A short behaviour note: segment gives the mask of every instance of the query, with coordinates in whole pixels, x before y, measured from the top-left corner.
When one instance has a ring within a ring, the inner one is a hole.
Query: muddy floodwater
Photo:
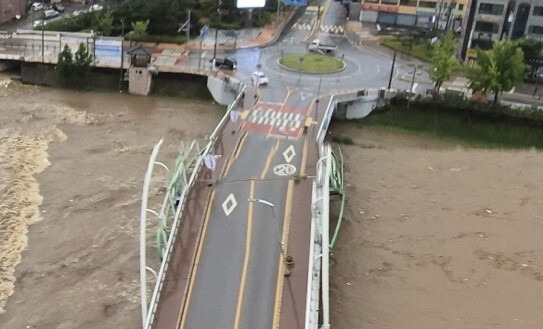
[[[331,258],[331,311],[332,329],[465,329],[470,328],[541,329],[543,321],[543,201],[541,194],[543,153],[533,150],[518,151],[473,149],[405,134],[394,134],[372,129],[357,129],[348,124],[335,124],[332,129],[352,138],[356,145],[342,146],[346,161],[347,205],[343,226]],[[182,143],[198,140],[201,145],[223,115],[225,109],[207,102],[185,101],[172,98],[139,97],[115,93],[77,92],[23,85],[0,75],[0,311],[0,329],[77,329],[140,328],[138,231],[142,181],[152,147],[163,136],[164,143],[158,160],[172,165]],[[155,169],[156,183],[152,185],[150,207],[156,209],[163,196],[162,186],[167,176],[166,171]],[[151,249],[148,254],[151,265],[156,265],[156,253]],[[149,247],[153,248],[154,232],[149,229]]]
[[[183,101],[173,98],[139,97],[116,93],[78,92],[24,85],[9,80],[9,76],[0,76],[0,308],[0,329],[37,328],[137,328],[139,324],[139,260],[138,231],[142,181],[152,147],[162,136],[165,140],[158,159],[169,165],[173,164],[182,142],[197,140],[204,146],[206,136],[212,131],[224,113],[224,108],[204,101]],[[156,170],[157,183],[151,189],[152,207],[161,201],[161,184],[168,175],[163,171]],[[154,232],[150,232],[149,244],[152,248]],[[149,252],[149,259],[155,260],[155,252]]]
[[[331,319],[336,329],[438,329],[485,329],[489,328],[512,329],[540,329],[543,323],[543,248],[541,237],[543,233],[543,201],[541,197],[543,174],[543,153],[533,150],[490,150],[465,148],[452,144],[406,134],[395,134],[369,128],[357,129],[350,125],[337,124],[332,130],[352,137],[356,145],[342,147],[347,162],[346,175],[348,202],[344,223],[331,262]]]

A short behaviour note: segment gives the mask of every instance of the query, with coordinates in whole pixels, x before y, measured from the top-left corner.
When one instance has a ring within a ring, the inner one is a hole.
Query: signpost
[[[237,8],[247,8],[245,9],[254,8],[261,8],[265,6],[266,4],[266,0],[237,0],[237,5],[236,3]]]
[[[307,6],[308,2],[307,0],[283,0],[283,2],[285,5],[298,6]],[[320,6],[320,1],[319,4]]]
[[[199,53],[203,52],[202,51],[202,44],[203,40],[207,35],[209,31],[209,25],[205,25],[201,28],[200,33],[200,38],[199,49]],[[200,54],[199,59],[198,67],[200,70],[201,66],[201,61],[202,57]]]

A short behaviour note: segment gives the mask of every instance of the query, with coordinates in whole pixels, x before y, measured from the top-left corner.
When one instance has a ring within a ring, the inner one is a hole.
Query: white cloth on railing
[[[209,154],[211,155],[205,155],[203,159],[204,161],[205,166],[209,169],[213,171],[215,171],[216,167],[216,160],[222,156],[220,155],[213,155]]]

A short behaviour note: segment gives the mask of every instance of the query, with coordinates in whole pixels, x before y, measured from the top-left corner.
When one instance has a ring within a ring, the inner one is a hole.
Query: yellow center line
[[[237,142],[234,150],[232,155],[230,156],[229,157],[226,164],[223,168],[220,177],[223,178],[226,176],[234,160],[236,159],[240,152],[242,146],[248,134],[248,132],[246,131],[242,133]],[[244,122],[243,122],[242,126],[246,123]]]
[[[283,251],[286,253],[287,251],[287,247],[290,223],[292,208],[292,197],[294,184],[294,180],[289,180],[288,185],[286,198],[285,211],[283,223],[283,231],[281,244],[282,250],[279,257],[279,261],[277,281],[276,287],[275,302],[273,321],[272,329],[277,329],[279,326],[280,313],[281,309],[282,295],[284,276],[284,263],[285,263]]]
[[[266,175],[272,161],[273,157],[279,148],[280,140],[277,140],[276,144],[275,145],[272,149],[268,155],[266,163],[262,173],[260,177],[260,179],[264,179],[264,178]]]
[[[248,207],[246,239],[245,254],[244,262],[242,271],[237,305],[236,312],[235,316],[234,329],[238,329],[242,310],[246,277],[247,277],[247,273],[248,265],[250,257],[250,253],[252,233],[253,209],[253,203],[249,201]],[[254,197],[255,181],[251,180],[249,196],[250,200]]]
[[[215,195],[215,190],[213,190],[210,196],[206,210],[200,240],[198,244],[196,256],[193,265],[189,278],[189,283],[187,295],[185,297],[185,301],[180,316],[181,318],[177,321],[179,329],[183,329],[185,325],[187,315],[189,309],[190,301],[198,267],[203,245],[204,243],[207,230],[207,226],[210,218],[211,210]]]
[[[246,130],[243,134],[241,139],[234,153],[234,159],[237,159],[239,155],[243,145],[246,139],[248,134]]]
[[[300,175],[301,177],[305,176],[305,170],[307,159],[307,150],[308,142],[307,135],[304,139],[304,143],[302,155],[302,159],[300,167]]]

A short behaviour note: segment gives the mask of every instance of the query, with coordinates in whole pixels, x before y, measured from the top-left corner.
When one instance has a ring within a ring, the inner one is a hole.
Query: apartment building
[[[512,40],[524,37],[529,37],[543,40],[543,0],[524,0],[520,1],[508,0],[469,0],[466,17],[462,29],[462,42],[459,55],[463,59],[468,59],[474,56],[474,49],[478,47],[482,49],[488,49],[492,47],[493,42],[497,40],[512,39]]]
[[[360,19],[362,22],[401,26],[412,26],[432,28],[436,28],[458,30],[460,29],[466,7],[467,0],[365,0],[361,5]]]
[[[8,21],[14,18],[18,15],[23,15],[26,10],[26,0],[0,0],[0,24]]]

